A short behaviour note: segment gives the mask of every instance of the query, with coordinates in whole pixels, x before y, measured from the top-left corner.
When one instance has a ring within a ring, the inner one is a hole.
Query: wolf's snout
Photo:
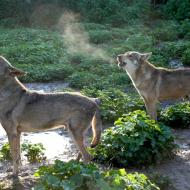
[[[122,60],[122,55],[118,55],[117,58],[117,59],[120,63]]]

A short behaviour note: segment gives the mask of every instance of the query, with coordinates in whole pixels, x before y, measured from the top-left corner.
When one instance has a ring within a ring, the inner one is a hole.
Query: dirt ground
[[[141,172],[156,174],[160,174],[169,178],[169,180],[173,186],[172,190],[186,190],[190,190],[190,133],[190,129],[183,130],[173,130],[176,137],[176,142],[179,146],[179,150],[176,153],[175,157],[171,160],[164,161],[160,165],[152,166],[149,168]],[[45,164],[51,164],[56,159],[60,159],[66,161],[76,158],[77,151],[74,144],[72,140],[69,136],[68,132],[65,131],[61,134],[60,131],[55,131],[61,138],[66,139],[67,142],[59,145],[63,154],[59,153],[53,157],[51,154],[47,155],[47,161],[43,163],[39,164],[29,164],[23,158],[23,165],[21,169],[20,175],[18,179],[13,179],[11,176],[11,163],[2,163],[0,166],[0,189],[5,190],[15,189],[16,190],[26,190],[31,189],[34,185],[37,179],[33,175],[39,166]],[[52,137],[51,132],[46,132],[47,138],[48,139]],[[53,147],[46,147],[49,145],[45,145],[46,149],[50,149]],[[45,142],[43,138],[39,142]],[[26,135],[30,139],[30,134]],[[41,132],[41,136],[45,135]],[[33,136],[36,134],[31,134]],[[47,151],[51,152],[50,150]]]
[[[190,190],[190,129],[180,129],[176,130],[172,130],[176,138],[176,143],[179,147],[179,148],[175,154],[174,158],[170,160],[163,161],[161,164],[154,166],[151,167],[144,172],[149,173],[157,173],[162,175],[168,177],[169,180],[173,187],[168,190]]]
[[[57,129],[59,130],[36,133],[25,133],[23,134],[21,139],[21,143],[28,141],[32,143],[42,143],[46,150],[45,153],[46,158],[47,156],[47,160],[42,163],[35,164],[31,164],[27,162],[26,158],[22,153],[22,163],[21,170],[19,176],[19,178],[15,179],[12,178],[12,166],[10,162],[0,162],[0,190],[9,190],[13,189],[18,190],[27,190],[31,189],[34,185],[36,181],[36,179],[34,176],[35,171],[41,166],[43,165],[47,165],[51,164],[55,161],[53,160],[59,159],[65,161],[69,161],[70,159],[74,159],[78,156],[77,155],[78,152],[75,145],[73,142],[72,138],[70,138],[70,134],[62,129]],[[3,143],[7,142],[7,138],[5,133],[1,126],[0,127],[0,148]]]
[[[28,140],[34,143],[42,143],[46,149],[45,156],[46,154],[47,159],[44,163],[38,164],[29,164],[22,154],[22,165],[19,177],[18,179],[13,179],[11,175],[11,163],[7,162],[1,163],[0,161],[0,190],[9,190],[13,189],[18,190],[28,190],[32,188],[36,182],[37,179],[33,175],[40,165],[45,165],[53,163],[55,159],[59,159],[64,161],[68,161],[71,159],[75,159],[77,154],[77,150],[68,132],[63,130],[57,130],[52,132],[32,133],[26,133],[22,135],[22,142]],[[190,129],[178,130],[174,130],[173,132],[176,138],[176,143],[178,144],[179,148],[172,160],[167,160],[158,165],[149,167],[139,172],[144,172],[147,174],[160,174],[167,177],[173,186],[173,187],[167,190],[190,190]],[[53,91],[57,91],[57,82],[52,84],[48,84],[44,86],[43,84],[35,84],[27,84],[28,87],[33,90],[38,89],[45,89],[42,91],[48,92]],[[0,125],[0,148],[3,143],[7,142],[7,138],[5,132]],[[64,88],[64,85],[68,86],[64,84],[63,86],[59,86],[59,88]]]

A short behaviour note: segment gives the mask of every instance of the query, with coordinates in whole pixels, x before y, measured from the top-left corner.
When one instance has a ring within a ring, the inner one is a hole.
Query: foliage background
[[[1,55],[5,56],[13,65],[28,72],[27,76],[20,79],[24,82],[44,82],[60,80],[70,83],[70,87],[91,97],[98,97],[102,100],[101,108],[102,116],[104,122],[112,123],[119,118],[120,126],[117,130],[112,128],[104,134],[104,138],[108,141],[114,142],[113,149],[116,155],[121,152],[119,146],[122,145],[122,148],[131,143],[131,149],[122,155],[124,160],[128,159],[130,161],[131,156],[139,159],[139,163],[154,162],[156,158],[163,159],[159,153],[167,148],[166,153],[170,153],[173,149],[173,137],[169,129],[160,123],[162,135],[155,129],[159,128],[158,123],[152,123],[143,112],[136,119],[135,127],[128,130],[126,128],[127,123],[122,115],[134,110],[139,109],[144,110],[144,104],[134,89],[129,78],[124,71],[118,69],[115,61],[118,54],[131,50],[146,52],[152,51],[152,56],[150,62],[157,66],[163,66],[169,68],[173,67],[172,62],[177,63],[177,66],[182,65],[186,67],[190,65],[190,1],[186,0],[182,1],[178,0],[152,0],[150,1],[136,0],[30,0],[0,0],[0,47]],[[161,116],[162,122],[166,123],[172,127],[178,122],[183,127],[189,127],[189,104],[181,104],[174,107],[169,108],[161,112]],[[118,129],[123,135],[136,131],[138,138],[143,134],[143,138],[136,139],[133,135],[129,135],[131,141],[124,139],[125,143],[117,136]],[[132,150],[136,147],[143,153],[141,157]],[[56,182],[51,183],[53,178],[49,177],[46,182],[56,186]],[[8,155],[8,148],[4,147],[3,152],[5,156]],[[105,156],[109,155],[106,146],[99,150],[105,150]],[[72,18],[68,19],[66,15],[68,12],[74,15]],[[142,175],[139,179],[146,183],[147,179]],[[115,175],[122,181],[123,179],[116,171]],[[139,131],[142,127],[149,125],[145,130]],[[136,179],[135,175],[131,175],[131,179]],[[158,143],[154,143],[157,137],[159,138]],[[145,146],[148,141],[149,149]],[[71,164],[70,167],[75,167],[75,164]],[[136,185],[140,182],[134,180]],[[147,154],[150,160],[146,159]]]

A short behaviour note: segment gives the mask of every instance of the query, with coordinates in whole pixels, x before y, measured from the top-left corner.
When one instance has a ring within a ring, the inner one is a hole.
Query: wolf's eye
[[[132,55],[130,54],[127,56],[130,58],[132,58]]]

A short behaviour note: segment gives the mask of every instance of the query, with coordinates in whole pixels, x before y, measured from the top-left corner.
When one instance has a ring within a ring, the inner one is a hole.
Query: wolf
[[[90,147],[94,147],[100,142],[102,124],[101,120],[99,107],[96,102],[96,101],[80,94],[70,93],[40,93],[29,90],[16,78],[25,75],[25,72],[12,66],[11,63],[2,56],[0,56],[0,121],[7,134],[10,146],[13,163],[13,175],[18,177],[20,161],[20,137],[22,132],[35,132],[58,128],[65,126],[71,133],[80,152],[79,159],[82,155],[84,161],[87,162],[91,160],[92,156],[88,153],[84,144],[84,135],[86,130],[92,125],[93,137]]]
[[[133,51],[130,51],[123,54],[118,55],[117,58],[118,66],[124,69],[127,73],[132,81],[134,86],[144,101],[146,109],[148,113],[152,119],[157,120],[157,116],[156,105],[159,102],[164,100],[184,98],[190,96],[190,87],[189,83],[190,79],[190,68],[168,69],[160,67],[155,66],[148,61],[152,54],[151,52],[147,53],[141,53]]]

